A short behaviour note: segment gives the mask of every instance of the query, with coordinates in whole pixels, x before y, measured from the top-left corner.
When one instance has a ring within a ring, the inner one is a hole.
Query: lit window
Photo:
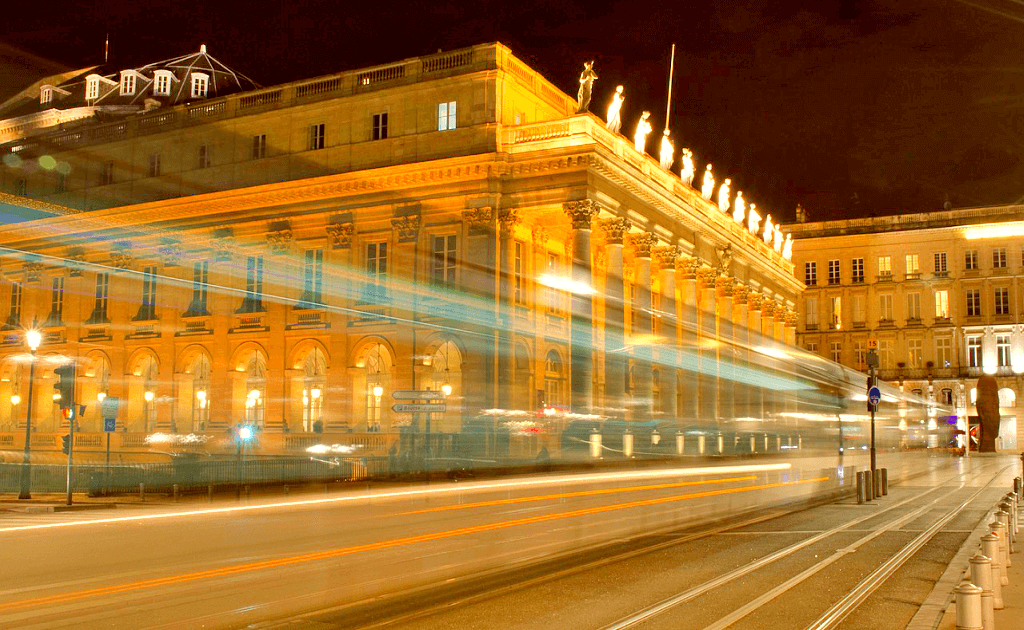
[[[909,278],[914,278],[919,277],[920,273],[919,262],[919,258],[918,254],[907,254],[905,257],[905,262],[906,276]]]
[[[209,78],[207,74],[193,72],[191,76],[192,81],[191,86],[191,98],[204,98],[208,95],[209,82]]]
[[[935,318],[946,319],[949,319],[949,314],[948,291],[944,290],[935,292]]]
[[[96,100],[99,96],[99,77],[91,77],[87,79],[86,86],[86,100]]]
[[[165,70],[159,70],[154,73],[154,81],[153,94],[157,96],[170,96],[171,91],[172,73]]]
[[[126,71],[121,73],[120,94],[123,96],[135,94],[136,86],[136,76],[132,73]]]
[[[878,275],[880,280],[886,280],[891,279],[892,273],[892,267],[891,256],[882,256],[878,258]]]
[[[40,103],[45,105],[53,101],[53,91],[52,87],[48,86],[43,86],[40,91]]]
[[[839,330],[842,328],[841,312],[842,311],[841,304],[841,296],[830,297],[830,329]]]
[[[438,104],[438,130],[441,131],[456,129],[456,101]]]
[[[388,114],[385,112],[372,115],[372,131],[371,140],[377,140],[388,138]]]

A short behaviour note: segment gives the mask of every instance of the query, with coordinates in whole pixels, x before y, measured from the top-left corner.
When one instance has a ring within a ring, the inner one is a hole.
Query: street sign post
[[[119,408],[119,398],[107,396],[101,403],[101,414],[104,420],[104,431],[106,434],[106,472],[105,480],[109,483],[110,466],[110,447],[111,433],[116,432],[116,419]]]
[[[878,405],[881,399],[881,394],[880,389],[876,386],[874,386],[869,389],[868,396],[869,402],[873,405]]]
[[[874,351],[878,349],[878,340],[876,339],[868,339],[867,344],[868,351],[869,350]]]
[[[440,400],[444,399],[444,395],[441,391],[425,390],[397,390],[392,393],[392,397],[397,400],[422,400],[426,401],[433,400]]]
[[[446,404],[440,403],[406,403],[404,404],[396,404],[392,406],[392,410],[398,413],[423,413],[446,412]]]

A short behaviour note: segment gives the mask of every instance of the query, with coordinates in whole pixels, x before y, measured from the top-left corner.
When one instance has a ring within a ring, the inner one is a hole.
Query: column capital
[[[651,258],[652,250],[657,241],[657,237],[653,234],[646,232],[641,232],[640,234],[630,235],[629,241],[634,250],[634,255],[639,258]]]
[[[485,234],[492,229],[492,224],[494,216],[492,207],[481,207],[468,210],[462,212],[463,221],[468,225],[469,233],[473,235]]]
[[[595,201],[587,199],[586,200],[572,201],[563,203],[563,208],[571,220],[573,229],[591,229],[592,220],[596,217],[600,210],[599,204]]]
[[[605,232],[606,239],[608,244],[622,245],[624,236],[629,231],[631,224],[629,220],[625,218],[618,217],[599,221],[600,228]]]
[[[704,265],[704,261],[699,257],[683,257],[680,262],[680,266],[684,279],[695,279],[700,270]]]
[[[797,314],[796,310],[791,308],[787,308],[785,314],[785,324],[787,327],[791,327],[795,328],[797,324]]]
[[[655,247],[652,252],[657,259],[662,269],[668,271],[675,271],[676,262],[682,254],[682,250],[680,246],[676,245],[663,246]]]
[[[777,302],[773,299],[767,296],[762,295],[761,312],[763,317],[772,318],[774,317],[775,310],[777,306]]]
[[[718,270],[706,266],[700,268],[696,273],[697,278],[704,288],[714,288],[716,280],[718,276]]]
[[[532,237],[535,244],[541,247],[545,247],[549,238],[549,234],[547,229],[541,226],[537,226],[533,228]]]
[[[499,210],[498,217],[498,221],[500,225],[501,232],[505,235],[511,235],[512,232],[515,226],[520,222],[521,218],[516,208],[504,208]]]
[[[733,296],[733,287],[735,280],[732,276],[720,275],[715,280],[716,291],[720,297],[727,298]]]
[[[739,305],[746,304],[750,290],[748,286],[742,283],[737,282],[734,286],[733,291],[734,304]]]
[[[764,295],[757,291],[751,290],[747,296],[747,302],[748,310],[753,311],[760,311],[764,300]]]

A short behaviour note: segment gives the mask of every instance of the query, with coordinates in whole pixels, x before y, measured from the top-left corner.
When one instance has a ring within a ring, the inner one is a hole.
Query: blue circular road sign
[[[881,393],[879,387],[874,386],[869,389],[868,393],[868,397],[869,401],[872,405],[876,405],[880,402],[881,398]]]

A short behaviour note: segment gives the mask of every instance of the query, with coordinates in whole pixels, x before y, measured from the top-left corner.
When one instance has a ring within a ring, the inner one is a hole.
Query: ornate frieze
[[[594,218],[600,212],[600,207],[598,203],[592,200],[582,200],[563,203],[563,208],[569,217],[571,221],[573,229],[591,229],[591,225]]]
[[[537,226],[533,228],[532,234],[533,242],[538,246],[542,248],[546,247],[549,237],[548,231],[545,227]]]
[[[272,254],[282,254],[287,253],[290,248],[293,238],[293,234],[290,225],[287,221],[278,221],[270,224],[266,237],[267,244]]]
[[[723,247],[716,247],[716,252],[718,259],[718,263],[717,267],[719,272],[724,275],[730,275],[731,273],[732,252],[731,248],[731,244],[727,244]]]
[[[351,248],[352,240],[354,233],[354,221],[331,223],[326,226],[326,231],[333,249],[347,249]]]
[[[635,235],[630,235],[629,241],[634,251],[634,256],[638,258],[651,258],[652,253],[652,249],[657,242],[657,237],[653,234],[647,232],[643,232]]]
[[[218,228],[213,231],[213,241],[214,259],[219,262],[226,262],[232,260],[235,256],[239,248],[237,242],[234,240],[232,228]]]
[[[111,266],[119,271],[130,269],[134,259],[134,257],[126,244],[118,247],[111,252]]]
[[[491,230],[494,218],[492,207],[482,207],[462,212],[463,220],[468,226],[469,235],[481,235],[485,234]]]
[[[624,237],[629,231],[631,224],[627,218],[617,217],[600,221],[599,225],[605,234],[606,240],[608,244],[621,245]]]
[[[392,218],[391,222],[392,226],[397,232],[398,242],[403,243],[415,242],[418,238],[421,220],[419,214],[408,214]]]

